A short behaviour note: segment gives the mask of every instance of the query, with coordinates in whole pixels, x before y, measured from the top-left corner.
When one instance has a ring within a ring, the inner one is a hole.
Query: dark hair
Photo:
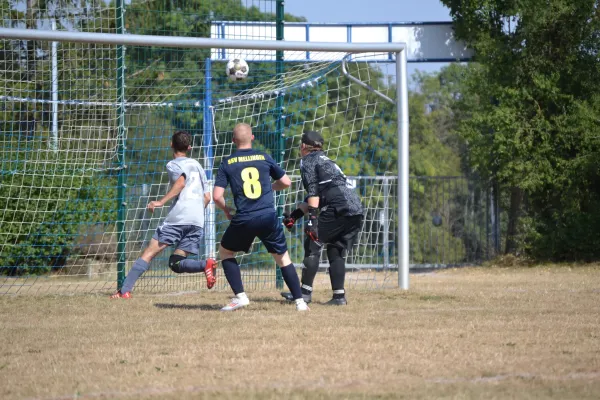
[[[313,151],[322,149],[324,142],[324,138],[319,132],[315,131],[304,131],[301,137],[301,142],[306,145],[309,150]]]
[[[187,131],[179,130],[174,133],[172,137],[172,147],[175,151],[180,152],[187,152],[189,147],[192,142],[192,137]]]

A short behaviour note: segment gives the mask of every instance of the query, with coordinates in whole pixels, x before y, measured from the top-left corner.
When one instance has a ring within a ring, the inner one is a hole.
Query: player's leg
[[[121,288],[121,290],[111,296],[111,298],[131,298],[131,292],[136,282],[139,278],[148,268],[150,263],[155,256],[161,253],[164,249],[171,244],[166,243],[162,243],[157,239],[161,236],[158,232],[160,228],[158,228],[148,247],[144,250],[141,256],[135,261],[124,282]]]
[[[234,254],[240,251],[248,252],[250,248],[255,236],[244,223],[240,223],[232,221],[222,237],[219,250],[219,254],[224,272],[226,278],[235,295],[231,302],[220,310],[225,311],[232,311],[247,306],[250,302],[244,291],[241,275],[241,271]]]
[[[362,216],[338,217],[339,227],[343,228],[342,232],[335,237],[329,239],[327,247],[327,253],[330,266],[329,270],[331,285],[333,293],[332,299],[325,304],[332,305],[347,305],[345,286],[346,260],[347,251],[351,248],[362,227]]]
[[[294,264],[292,262],[287,251],[283,254],[271,253],[275,261],[279,266],[284,280],[287,286],[290,291],[288,300],[296,302],[296,309],[299,311],[308,311],[310,310],[303,294],[301,290],[300,283]]]
[[[283,228],[275,213],[271,215],[265,215],[260,217],[261,221],[258,222],[263,226],[259,233],[259,237],[262,242],[279,266],[284,280],[291,292],[293,300],[296,302],[296,307],[298,311],[308,311],[309,309],[303,298],[299,279],[294,265],[291,261],[289,254],[287,250],[287,245]]]
[[[345,243],[340,243],[341,238],[348,232],[347,217],[337,215],[336,210],[330,207],[319,214],[318,225],[319,230],[318,234],[321,241],[327,245],[327,250],[328,260],[330,265],[329,270],[330,279],[332,284],[333,297],[332,301],[343,298],[345,303],[345,292],[344,288],[345,274],[345,262],[344,257]]]
[[[187,260],[188,253],[178,248],[177,248],[169,258],[168,263],[169,267],[173,272],[178,273],[193,273],[203,271],[193,267],[187,268],[183,266],[184,262]]]
[[[249,305],[250,301],[244,291],[243,285],[241,277],[241,272],[235,256],[236,252],[226,249],[222,243],[219,250],[219,254],[222,261],[222,265],[224,272],[226,278],[235,295],[227,305],[220,310],[225,311],[233,311],[246,306]]]
[[[175,257],[179,258],[179,266],[177,270],[171,266],[171,259],[169,260],[171,269],[175,272],[182,273],[196,273],[203,272],[205,273],[207,288],[210,289],[215,285],[217,281],[216,268],[217,264],[215,259],[211,258],[207,258],[206,260],[199,260],[187,259],[187,255],[182,258],[177,257],[178,255],[177,251],[170,257]]]
[[[198,254],[200,242],[204,235],[203,228],[191,224],[186,226],[179,226],[182,232],[182,237],[178,244],[177,248],[173,254],[169,257],[169,265],[170,269],[177,273],[195,273],[204,272],[207,280],[207,288],[210,289],[216,284],[216,264],[215,260],[210,258],[206,260],[197,260],[187,259],[189,254]]]
[[[329,269],[330,280],[333,293],[333,298],[326,304],[333,305],[343,305],[347,304],[344,285],[345,281],[345,250],[341,247],[330,244],[327,247],[327,253],[330,266]]]
[[[306,303],[310,303],[312,300],[313,283],[318,271],[321,252],[321,248],[315,243],[307,237],[305,237],[304,244],[304,249],[305,255],[303,260],[304,268],[302,269],[301,280],[301,288],[302,296]],[[288,292],[282,292],[280,295],[290,301],[294,300],[292,293]]]
[[[301,288],[305,301],[312,302],[312,295],[314,280],[317,274],[320,262],[321,254],[321,247],[307,237],[305,237],[304,245],[305,255],[303,262],[304,266],[302,271]],[[338,223],[335,212],[331,207],[320,213],[318,223],[318,235],[321,242],[325,243],[333,237],[343,231]],[[286,293],[282,293],[282,296],[289,300],[289,295]]]
[[[319,267],[321,255],[321,247],[307,237],[305,237],[304,250],[305,248],[305,256],[303,261],[304,267],[302,271],[301,286],[303,295],[309,303],[312,299],[312,294],[314,283]]]

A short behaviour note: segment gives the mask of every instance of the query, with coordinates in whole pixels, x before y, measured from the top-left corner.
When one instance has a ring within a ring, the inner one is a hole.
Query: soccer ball
[[[240,81],[246,79],[248,75],[249,71],[249,67],[245,60],[236,58],[228,61],[226,68],[226,73],[230,80],[235,81]]]

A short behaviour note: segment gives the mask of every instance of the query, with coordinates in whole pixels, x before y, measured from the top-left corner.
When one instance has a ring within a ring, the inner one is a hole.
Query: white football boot
[[[239,293],[233,298],[232,299],[229,304],[228,304],[220,310],[222,311],[233,311],[247,306],[251,303],[250,302],[246,294],[244,293]]]
[[[296,306],[296,310],[299,311],[310,311],[310,309],[308,305],[303,298],[301,298],[295,300]]]

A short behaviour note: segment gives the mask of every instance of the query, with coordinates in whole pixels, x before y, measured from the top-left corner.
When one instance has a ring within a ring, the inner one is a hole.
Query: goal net
[[[359,194],[366,211],[362,232],[347,257],[347,287],[380,287],[397,285],[397,137],[396,106],[389,101],[396,97],[395,68],[391,54],[312,52],[308,61],[306,51],[284,51],[284,64],[275,63],[275,50],[196,49],[12,40],[0,40],[0,99],[2,103],[0,146],[2,165],[0,173],[0,293],[112,291],[128,271],[168,212],[168,206],[150,214],[145,205],[168,192],[168,178],[165,166],[172,157],[170,138],[176,129],[189,131],[194,141],[189,156],[200,161],[212,182],[223,158],[234,152],[231,129],[240,122],[251,124],[255,138],[254,147],[270,153],[294,180],[291,189],[276,194],[277,211],[293,210],[306,196],[300,182],[300,135],[304,129],[320,130],[325,138],[325,152],[348,175],[348,183]],[[204,275],[175,274],[166,266],[171,248],[152,261],[149,271],[138,281],[135,291],[152,292],[205,290]],[[274,262],[259,242],[255,242],[250,253],[238,256],[247,290],[273,289],[281,284]],[[214,255],[228,222],[212,204],[205,210],[207,225],[199,259]],[[247,80],[230,82],[225,72],[226,60],[215,56],[215,52],[245,59],[251,68]],[[303,230],[299,224],[287,236],[292,260],[301,268],[303,256]],[[315,286],[326,288],[330,284],[327,274],[319,273]],[[220,279],[217,288],[226,289],[226,279]],[[324,272],[328,265],[323,253],[322,264]],[[225,197],[233,205],[228,190]]]
[[[230,134],[235,123],[245,122],[251,125],[256,138],[255,147],[262,148],[274,156],[292,178],[292,189],[277,194],[277,202],[283,210],[292,211],[306,196],[300,180],[300,138],[303,130],[319,130],[325,138],[325,154],[335,161],[349,178],[348,183],[360,196],[366,211],[364,227],[347,259],[348,286],[361,285],[375,287],[397,283],[391,263],[396,261],[392,251],[395,226],[390,223],[396,214],[396,137],[395,106],[371,91],[365,89],[352,81],[344,74],[344,70],[362,81],[392,97],[395,90],[387,64],[368,63],[369,59],[387,56],[383,55],[313,53],[313,58],[333,61],[292,62],[296,58],[303,61],[305,54],[286,52],[286,71],[253,87],[216,101],[211,111],[214,119],[214,143],[215,165],[219,165],[222,158],[235,151]],[[242,256],[241,263],[248,266],[247,274],[258,277],[250,280],[257,287],[271,282],[261,276],[264,264],[272,264],[267,254],[259,255],[263,247],[256,241],[254,248],[258,253]],[[302,225],[298,224],[287,238],[293,261],[300,265],[304,256],[304,238]],[[217,231],[224,231],[227,221],[217,221]],[[322,267],[326,271],[328,261],[323,250]],[[330,286],[326,274],[319,274],[326,281],[323,285]]]

